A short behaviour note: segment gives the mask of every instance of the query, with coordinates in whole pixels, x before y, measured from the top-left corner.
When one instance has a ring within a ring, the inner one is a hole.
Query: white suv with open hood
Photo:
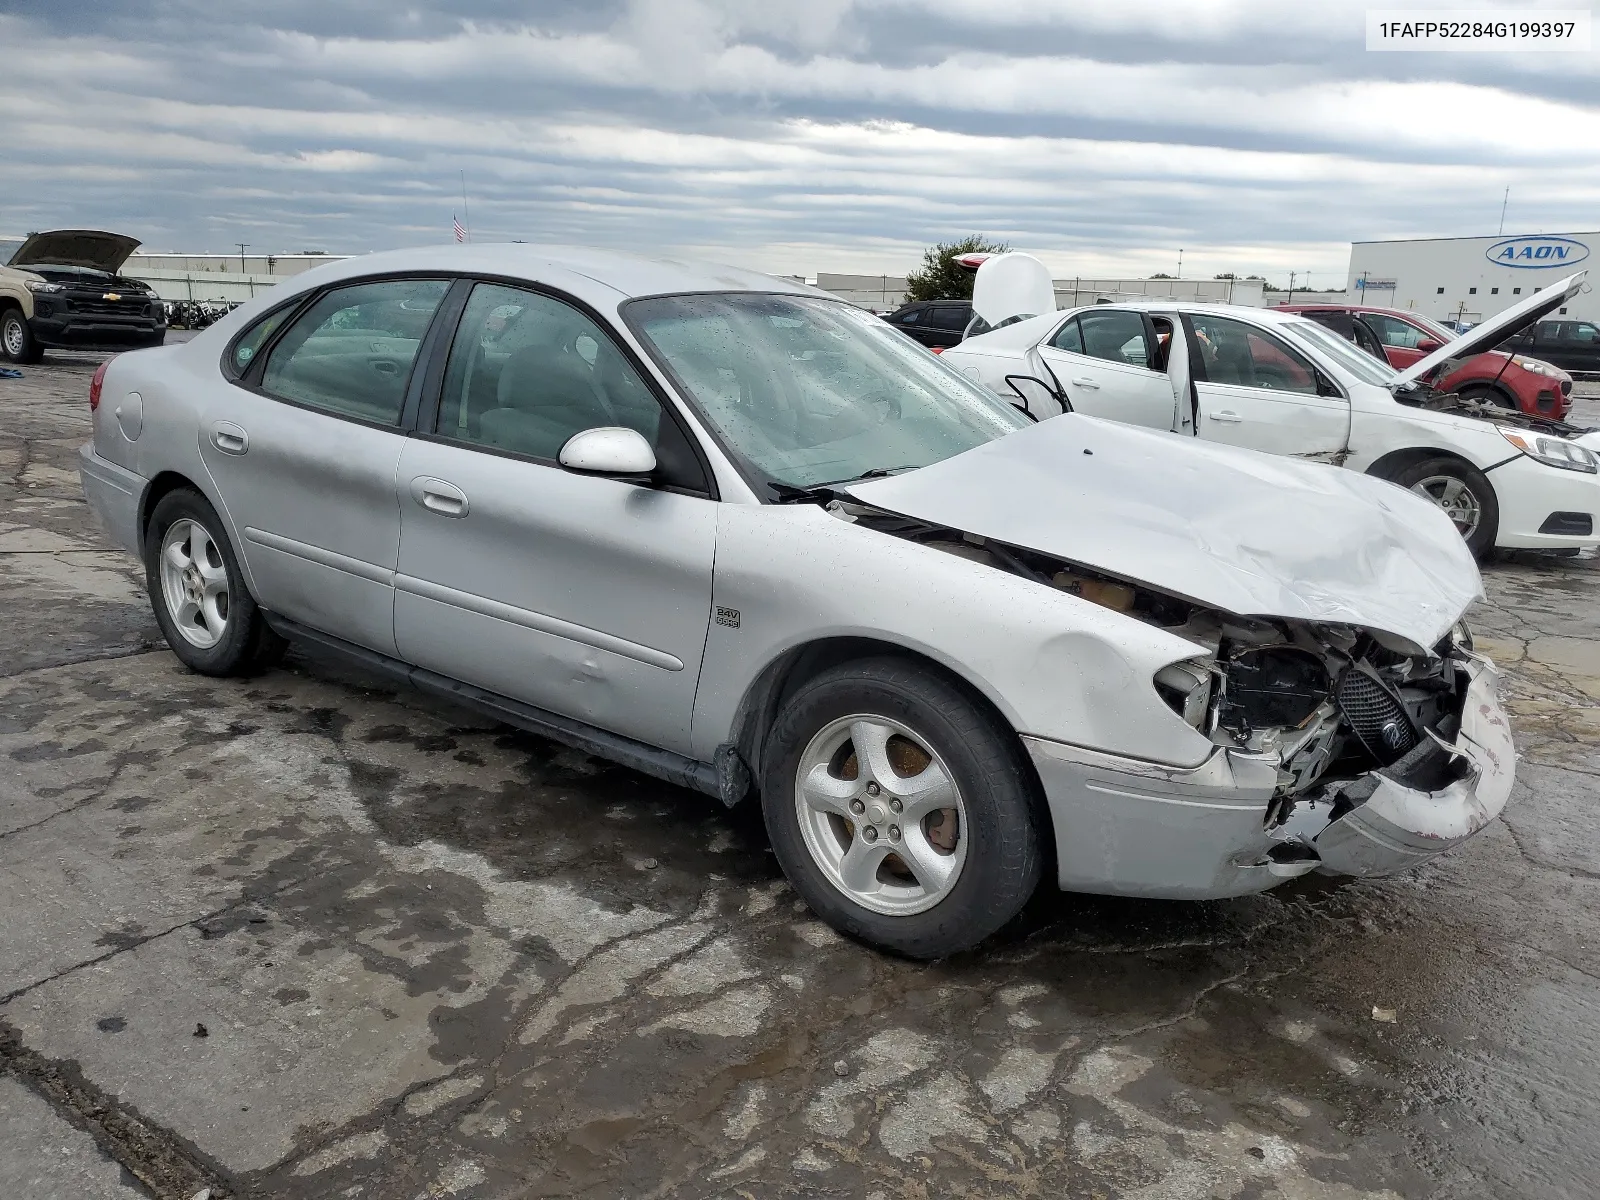
[[[1309,319],[1272,310],[1161,299],[1054,311],[1046,272],[1019,290],[1014,271],[1003,280],[996,269],[1016,254],[984,262],[975,282],[974,310],[993,329],[944,352],[945,361],[1001,395],[1025,404],[1035,418],[1070,411],[1260,451],[1344,466],[1405,486],[1439,503],[1479,558],[1496,547],[1559,549],[1600,546],[1595,520],[1600,512],[1600,434],[1438,392],[1426,385],[1446,363],[1487,350],[1565,302],[1584,282],[1580,272],[1540,292],[1399,372]],[[1002,326],[1016,312],[1040,315]]]

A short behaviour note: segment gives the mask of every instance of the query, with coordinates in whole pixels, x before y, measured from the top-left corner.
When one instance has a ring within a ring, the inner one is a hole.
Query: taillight
[[[107,360],[98,366],[93,375],[89,390],[89,406],[92,412],[96,411],[101,399],[104,378],[111,359]]]

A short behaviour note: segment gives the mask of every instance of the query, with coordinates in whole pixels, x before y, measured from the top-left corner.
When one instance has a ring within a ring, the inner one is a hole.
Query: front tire
[[[171,649],[184,664],[199,673],[215,676],[242,675],[271,665],[282,654],[284,640],[271,630],[245,586],[238,562],[215,510],[200,493],[183,487],[162,497],[153,510],[144,541],[147,587],[157,621]]]
[[[1498,387],[1487,385],[1470,385],[1457,390],[1457,394],[1466,400],[1494,406],[1514,411],[1519,411],[1519,405],[1516,399]]]
[[[808,680],[785,704],[769,735],[763,757],[762,805],[768,833],[781,867],[809,907],[837,930],[878,947],[919,959],[936,959],[971,948],[1012,920],[1033,893],[1043,870],[1039,834],[1033,815],[1035,785],[1014,735],[949,682],[913,663],[885,657],[844,664]]]
[[[1493,554],[1498,530],[1498,502],[1492,485],[1482,473],[1462,460],[1441,457],[1426,460],[1405,469],[1393,477],[1393,481],[1432,501],[1449,515],[1471,551],[1479,561],[1485,561]]]
[[[43,358],[43,352],[20,309],[11,306],[0,313],[0,353],[9,361],[20,364],[35,364]]]

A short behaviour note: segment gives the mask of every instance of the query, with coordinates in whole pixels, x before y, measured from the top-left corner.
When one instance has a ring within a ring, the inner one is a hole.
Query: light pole
[[[245,243],[234,243],[238,246],[240,254],[241,274],[247,273],[244,253],[249,244]]]

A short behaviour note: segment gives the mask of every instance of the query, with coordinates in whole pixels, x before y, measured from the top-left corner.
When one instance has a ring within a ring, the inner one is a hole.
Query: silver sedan
[[[110,533],[145,561],[151,602],[175,655],[198,672],[231,676],[265,668],[292,638],[344,652],[425,690],[727,803],[758,799],[780,864],[809,906],[844,932],[903,954],[936,958],[976,944],[1013,918],[1048,870],[1068,890],[1190,898],[1247,894],[1312,870],[1359,875],[1397,871],[1457,845],[1497,816],[1510,791],[1514,757],[1492,670],[1460,622],[1481,587],[1474,563],[1442,512],[1401,488],[1353,474],[1072,415],[1039,424],[874,318],[803,285],[729,268],[523,245],[423,249],[349,259],[298,276],[182,345],[121,355],[94,377],[94,437],[80,455],[85,491]]]

